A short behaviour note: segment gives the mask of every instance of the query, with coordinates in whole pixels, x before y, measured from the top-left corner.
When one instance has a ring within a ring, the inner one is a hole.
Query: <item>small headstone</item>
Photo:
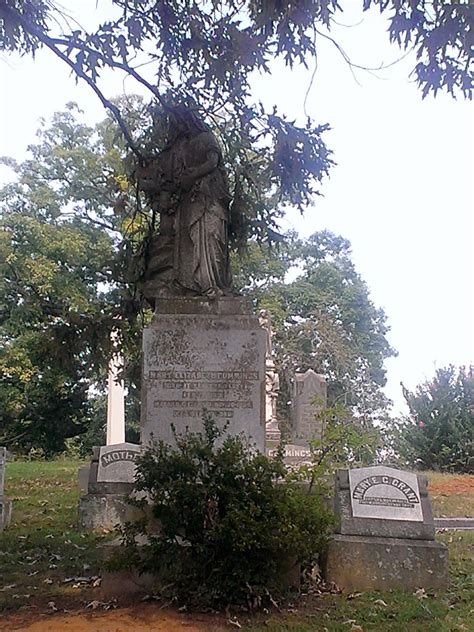
[[[384,590],[398,589],[412,591],[421,587],[434,590],[446,588],[448,580],[448,562],[447,547],[435,541],[435,530],[426,476],[383,466],[376,466],[349,470],[338,470],[336,477],[335,500],[335,511],[339,526],[338,531],[329,544],[325,568],[326,579],[335,583],[340,587],[351,591]]]
[[[78,480],[77,478],[79,492],[87,493],[90,473],[90,464],[79,466],[78,471]]]
[[[135,464],[137,456],[140,454],[140,446],[135,444],[127,443],[122,443],[114,445],[102,446],[99,454],[97,474],[97,482],[111,483],[115,482],[122,483],[133,483],[135,475]]]
[[[5,447],[0,447],[0,497],[4,496],[5,473],[6,463],[6,455],[7,451]]]
[[[292,400],[293,432],[295,443],[306,443],[317,437],[321,430],[320,424],[316,421],[315,416],[318,408],[326,406],[327,396],[327,384],[324,376],[318,374],[310,368],[303,374],[296,374],[294,383]]]
[[[5,483],[5,474],[7,455],[7,451],[5,447],[0,447],[0,532],[9,525],[11,518],[11,513],[12,505],[11,500],[5,497],[4,493]]]
[[[114,530],[117,526],[137,518],[140,514],[139,510],[127,502],[128,495],[132,492],[135,478],[136,459],[141,450],[141,446],[129,443],[122,443],[108,446],[94,447],[90,468],[86,495],[81,496],[78,509],[79,516],[78,525],[80,529],[90,531]]]

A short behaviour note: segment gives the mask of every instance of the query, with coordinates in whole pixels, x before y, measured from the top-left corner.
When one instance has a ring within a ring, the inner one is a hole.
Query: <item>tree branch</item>
[[[95,83],[84,71],[56,46],[55,40],[26,20],[21,13],[14,11],[11,7],[5,6],[1,8],[5,14],[9,15],[12,20],[16,20],[29,34],[35,37],[70,67],[77,76],[84,80],[95,93],[105,108],[112,112],[130,148],[142,164],[144,163],[144,158],[136,145],[120,112],[117,106],[107,99]]]

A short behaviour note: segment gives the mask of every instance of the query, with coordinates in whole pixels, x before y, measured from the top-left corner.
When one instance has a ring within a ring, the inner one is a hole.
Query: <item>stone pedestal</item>
[[[326,564],[326,580],[333,582],[346,591],[387,591],[397,589],[413,592],[420,587],[430,590],[445,590],[448,585],[448,552],[446,547],[438,542],[425,540],[361,536],[335,535],[329,543]]]
[[[324,566],[325,578],[347,591],[390,590],[399,589],[413,592],[417,588],[436,590],[448,588],[448,551],[445,545],[435,542],[435,532],[426,476],[382,466],[349,470],[338,470],[335,482],[335,511],[339,524],[338,533],[330,540]]]
[[[80,498],[79,503],[79,508],[78,529],[85,531],[91,531],[106,532],[115,530],[126,522],[132,522],[139,519],[143,514],[140,509],[129,504],[127,500],[128,494],[115,494],[105,493],[103,494],[88,494]]]
[[[202,298],[187,298],[157,299],[152,323],[143,333],[143,374],[141,442],[144,446],[153,438],[174,445],[173,425],[178,434],[203,431],[203,416],[209,413],[220,427],[227,426],[229,434],[243,434],[259,451],[264,451],[265,441],[265,334],[252,312],[248,299],[229,297],[211,300]]]

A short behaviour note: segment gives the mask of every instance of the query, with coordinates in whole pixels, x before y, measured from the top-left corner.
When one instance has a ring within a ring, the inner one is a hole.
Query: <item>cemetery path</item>
[[[99,613],[93,612],[71,614],[58,616],[54,615],[46,615],[42,618],[29,623],[24,622],[16,616],[8,617],[0,622],[0,630],[20,632],[98,632],[159,632],[216,632],[223,629],[210,617],[193,614],[192,618],[175,612],[166,612],[155,607],[143,604],[138,607],[128,608]]]

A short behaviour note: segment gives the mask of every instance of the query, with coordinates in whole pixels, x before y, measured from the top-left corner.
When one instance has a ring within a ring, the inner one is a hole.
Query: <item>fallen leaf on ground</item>
[[[379,605],[384,607],[388,607],[387,603],[383,600],[382,599],[378,599],[374,601],[375,606],[376,605]]]

